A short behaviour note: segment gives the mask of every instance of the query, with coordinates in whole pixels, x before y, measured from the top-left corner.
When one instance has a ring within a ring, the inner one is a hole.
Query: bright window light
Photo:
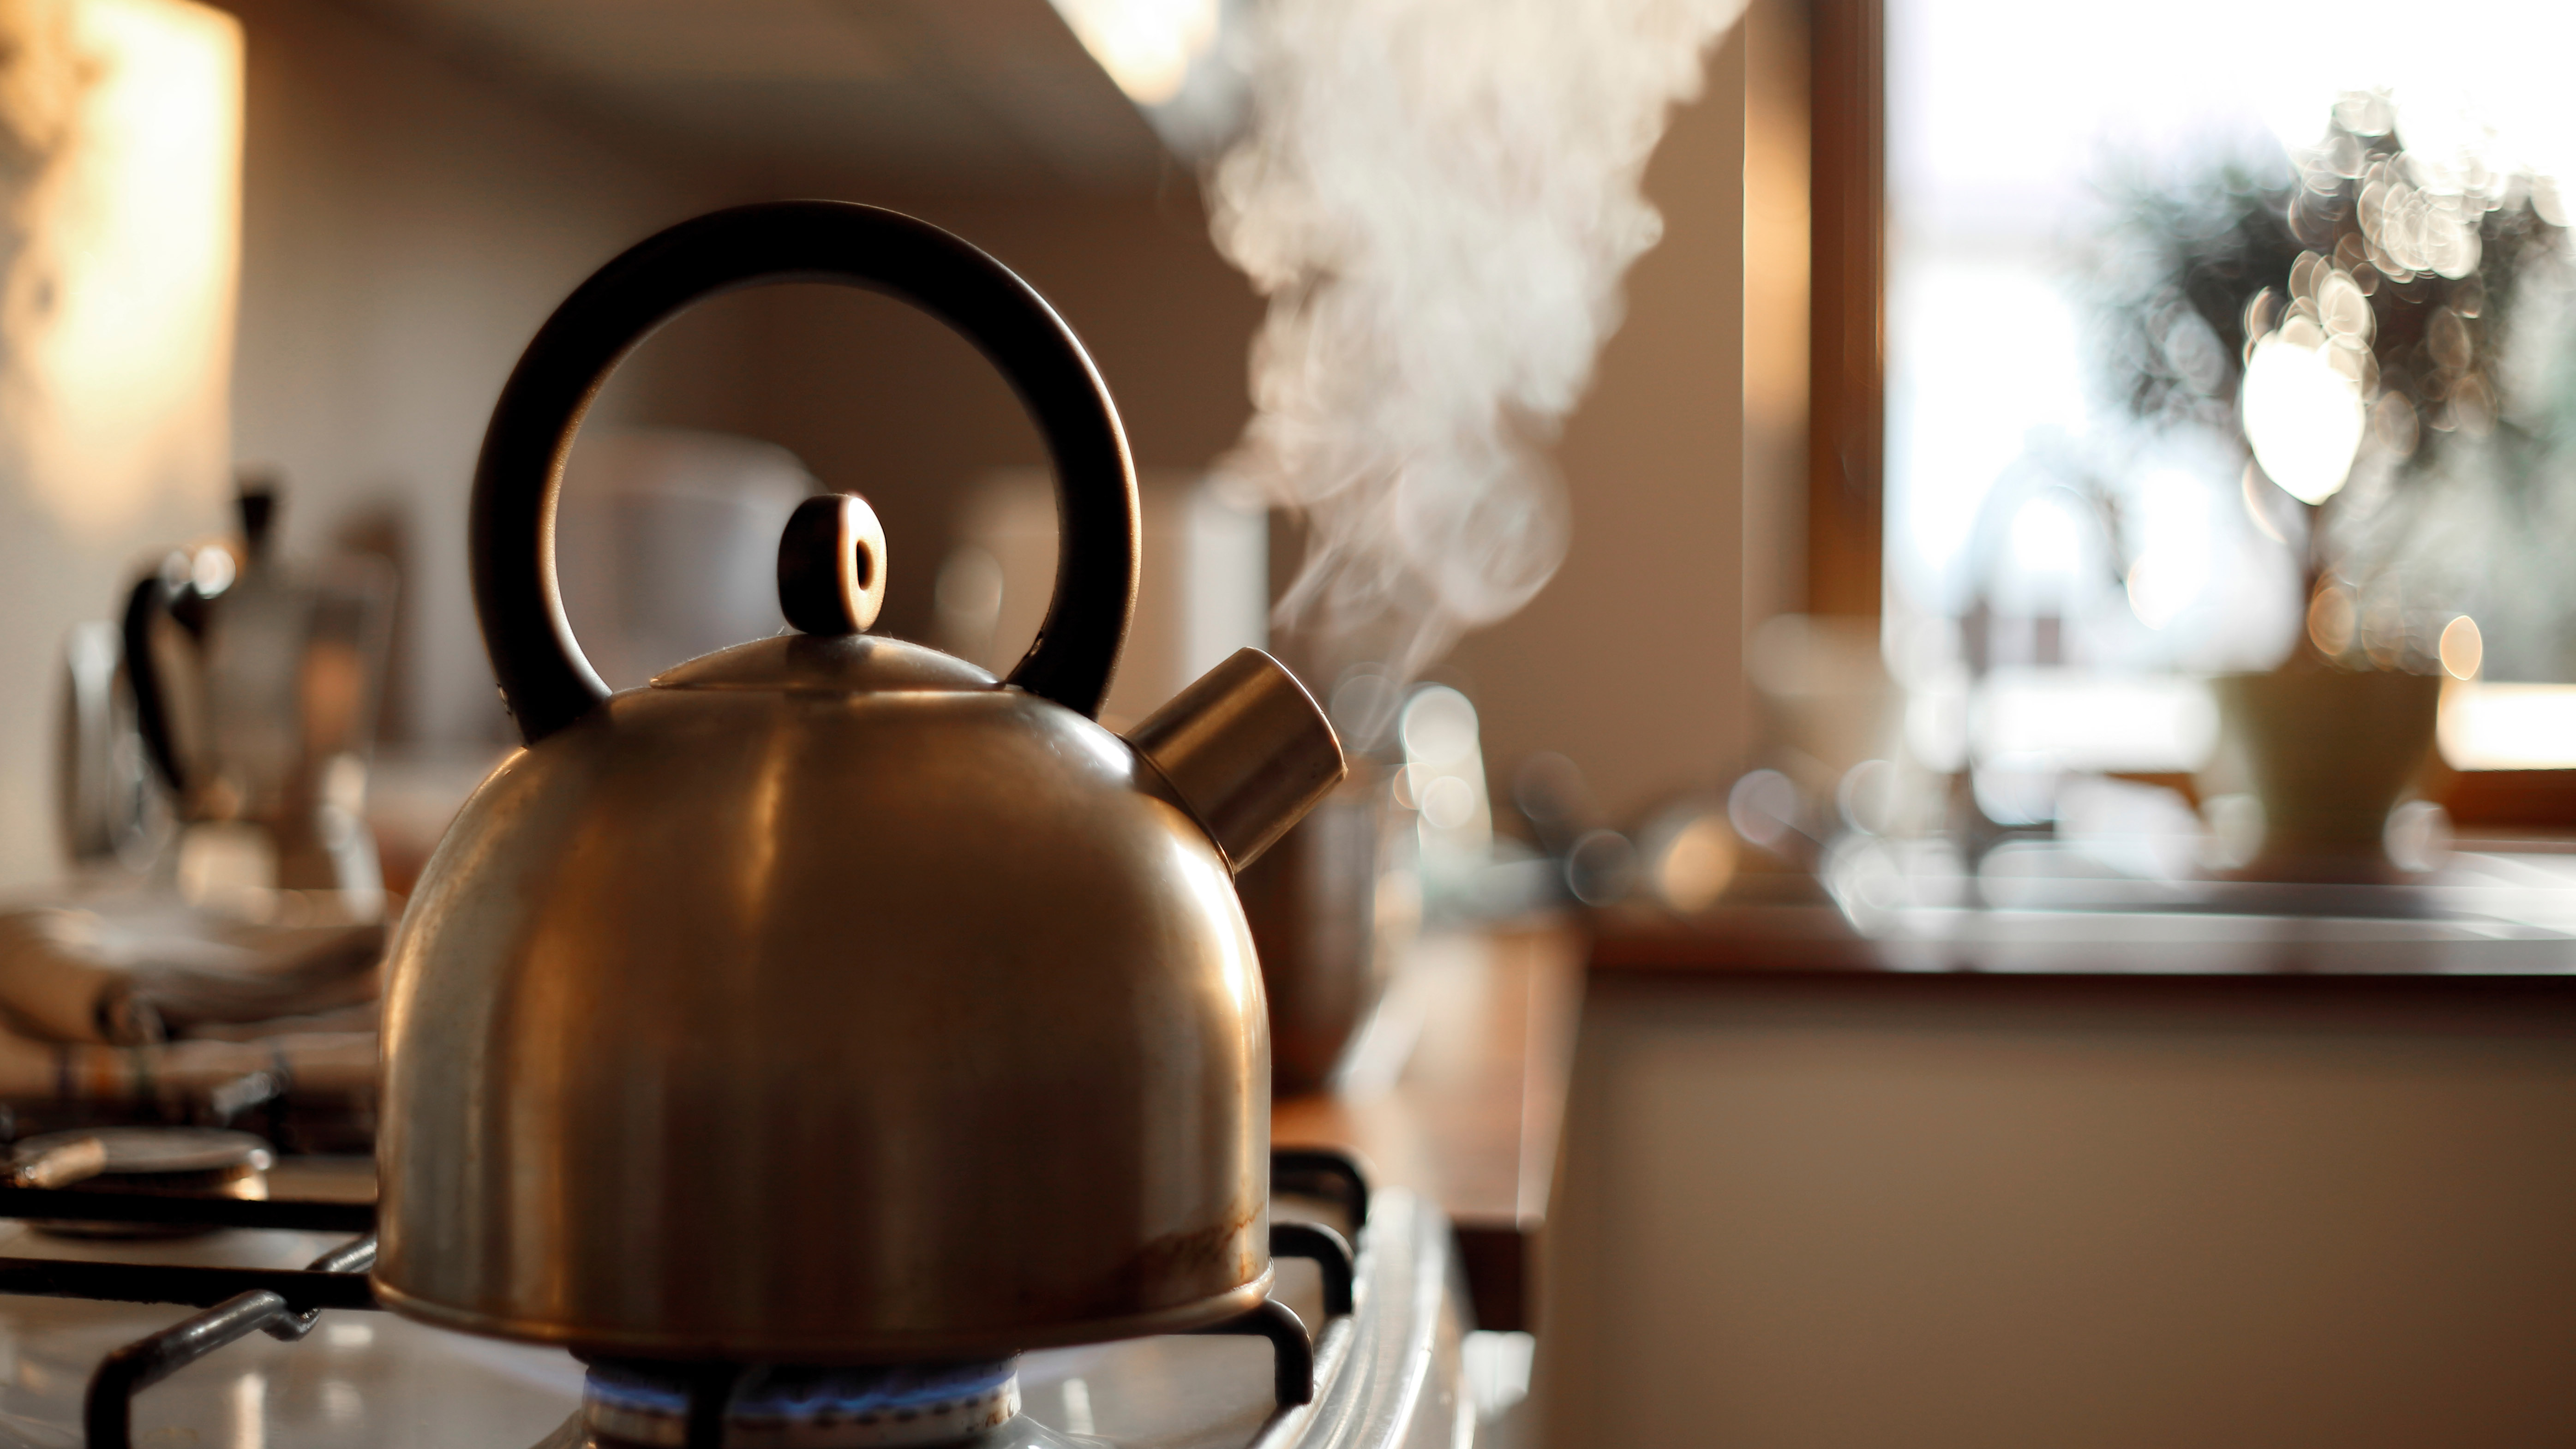
[[[2329,344],[2303,345],[2297,340],[2270,335],[2256,343],[2243,380],[2242,405],[2246,435],[2264,472],[2290,494],[2309,504],[2320,504],[2343,488],[2361,442],[2366,419],[2360,386],[2330,362]]]
[[[2370,349],[2374,291],[2387,269],[2341,265],[2297,299],[2286,274],[2234,388],[2234,361],[2196,316],[2148,324],[2178,392],[2214,422],[2159,428],[2132,414],[2133,395],[2099,366],[2106,302],[2165,262],[2136,243],[2174,187],[2229,160],[2265,188],[2291,177],[2288,147],[2312,148],[2364,102],[2384,109],[2377,131],[2404,139],[2408,184],[2388,192],[2390,261],[2445,279],[2477,270],[2477,216],[2509,202],[2563,225],[2576,205],[2576,107],[2566,103],[2565,62],[2576,42],[2576,4],[2543,0],[2469,0],[2431,9],[2402,0],[2162,0],[2153,6],[2064,4],[2059,0],[1887,0],[1886,604],[1894,618],[1967,620],[2023,584],[2013,511],[2045,485],[2096,499],[2124,572],[2095,598],[2029,615],[2052,632],[2043,663],[2135,672],[2265,670],[2296,640],[2306,539],[2296,499],[2318,504],[2365,477],[2360,464],[2415,448],[2415,413],[2363,405],[2385,395]],[[2483,386],[2423,427],[2477,431],[2494,421]],[[2201,541],[2194,555],[2149,540],[2159,507],[2187,514]],[[2507,639],[2499,617],[2484,642],[2502,659]]]
[[[1981,684],[1972,705],[1971,739],[1979,763],[2016,763],[2028,768],[2103,771],[2189,772],[2205,765],[2215,745],[2219,728],[2215,708],[2206,689],[2196,681],[2168,675],[2107,675],[2069,670],[1999,670]]]
[[[1076,36],[1125,94],[1140,106],[1160,105],[1179,95],[1192,65],[1214,44],[1218,29],[1220,0],[1051,0]]]
[[[2478,682],[2453,682],[2445,686],[2438,719],[2438,743],[2444,761],[2456,770],[2553,769],[2576,768],[2576,685]]]
[[[211,491],[227,475],[228,389],[237,260],[243,42],[236,20],[189,0],[78,0],[69,7],[63,54],[45,58],[79,79],[65,90],[59,149],[38,168],[26,200],[27,244],[12,268],[1,326],[13,357],[6,406],[33,496],[76,535],[104,536],[142,515],[170,490]]]

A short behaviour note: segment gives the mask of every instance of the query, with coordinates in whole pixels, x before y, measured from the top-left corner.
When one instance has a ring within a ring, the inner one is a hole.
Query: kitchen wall
[[[1747,748],[1742,662],[1744,334],[1744,37],[1736,31],[1711,56],[1705,95],[1677,113],[1648,170],[1647,192],[1666,218],[1663,239],[1629,274],[1626,325],[1606,344],[1592,389],[1569,422],[1555,454],[1571,496],[1572,544],[1563,569],[1522,613],[1464,642],[1453,662],[1480,707],[1489,766],[1502,770],[1533,751],[1558,750],[1581,766],[1608,810],[1623,816],[1671,790],[1731,781]]]
[[[247,37],[248,82],[239,337],[234,388],[234,455],[247,463],[282,468],[289,489],[287,545],[313,550],[354,529],[401,548],[408,592],[393,732],[435,742],[500,737],[501,726],[467,595],[463,523],[473,461],[491,404],[523,345],[556,302],[593,268],[645,234],[724,198],[721,181],[656,164],[644,148],[530,95],[483,79],[404,35],[319,0],[234,0]]]

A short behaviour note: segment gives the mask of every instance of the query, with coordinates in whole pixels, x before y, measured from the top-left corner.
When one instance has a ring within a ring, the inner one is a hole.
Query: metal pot
[[[1093,722],[1127,630],[1137,573],[1137,500],[1114,406],[1076,339],[1036,293],[992,259],[932,226],[872,208],[809,201],[736,209],[677,226],[617,258],[573,294],[534,339],[499,400],[478,467],[471,531],[477,608],[502,690],[527,741],[467,804],[429,863],[391,955],[377,1292],[402,1312],[451,1326],[617,1355],[806,1363],[996,1357],[1026,1348],[1204,1326],[1252,1307],[1267,1289],[1268,1046],[1261,985],[1232,877],[1334,785],[1344,766],[1329,724],[1290,675],[1258,650],[1241,651],[1122,739]],[[865,634],[885,585],[883,536],[856,497],[811,498],[790,521],[778,558],[782,609],[799,632],[720,650],[612,697],[585,663],[559,608],[548,523],[572,434],[605,375],[640,336],[700,296],[791,279],[846,283],[906,300],[965,334],[1008,376],[1048,440],[1063,519],[1056,593],[1037,643],[1004,681],[937,651]]]

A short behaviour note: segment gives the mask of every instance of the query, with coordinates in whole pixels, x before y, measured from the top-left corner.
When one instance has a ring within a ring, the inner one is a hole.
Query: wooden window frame
[[[1811,163],[1809,402],[1805,605],[1812,614],[1876,617],[1881,611],[1883,544],[1885,292],[1885,88],[1883,0],[1809,0]]]

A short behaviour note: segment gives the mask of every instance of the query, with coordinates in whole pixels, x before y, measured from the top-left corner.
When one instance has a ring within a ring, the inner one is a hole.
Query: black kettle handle
[[[566,299],[537,333],[500,394],[479,458],[470,514],[469,547],[478,619],[505,701],[530,745],[577,721],[610,694],[579,649],[564,613],[554,564],[553,523],[563,470],[578,425],[616,363],[656,327],[699,299],[751,285],[830,281],[886,294],[928,312],[974,343],[1011,383],[1045,438],[1057,476],[1061,541],[1054,593],[1036,640],[1006,681],[1089,716],[1096,715],[1118,661],[1134,604],[1139,564],[1139,517],[1132,465],[1113,402],[1080,343],[1044,299],[1002,264],[940,228],[894,212],[847,203],[796,200],[712,212],[665,230],[610,261]]]

